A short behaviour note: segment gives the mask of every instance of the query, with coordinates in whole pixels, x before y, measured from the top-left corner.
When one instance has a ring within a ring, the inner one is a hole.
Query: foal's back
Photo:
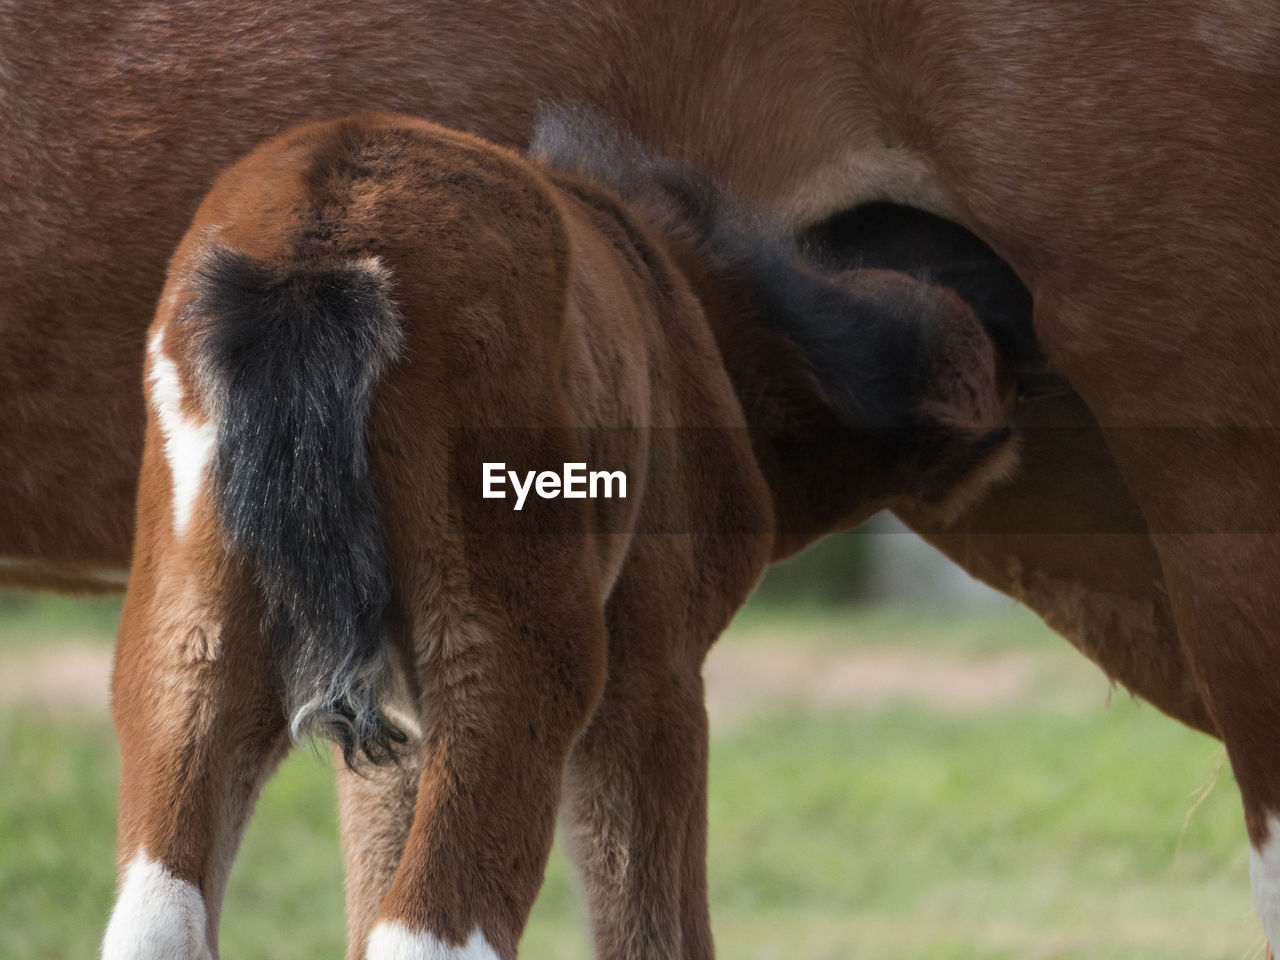
[[[487,141],[406,116],[369,114],[300,128],[265,144],[219,177],[173,260],[165,301],[179,309],[185,301],[183,286],[212,248],[234,249],[262,264],[296,268],[373,257],[391,278],[408,360],[389,371],[384,402],[404,405],[393,421],[411,422],[442,450],[449,431],[464,431],[474,441],[489,432],[488,453],[519,438],[514,431],[575,429],[581,442],[633,479],[629,502],[599,501],[587,504],[594,530],[615,535],[639,524],[655,531],[686,532],[684,518],[746,512],[743,525],[763,533],[769,524],[754,501],[760,494],[758,472],[742,441],[745,424],[711,329],[685,277],[668,257],[668,241],[607,188],[582,175],[550,168]],[[743,496],[697,483],[686,488],[685,481],[717,470],[748,490]],[[479,486],[479,466],[467,483]],[[604,563],[616,573],[617,555]],[[704,432],[695,444],[690,429]]]

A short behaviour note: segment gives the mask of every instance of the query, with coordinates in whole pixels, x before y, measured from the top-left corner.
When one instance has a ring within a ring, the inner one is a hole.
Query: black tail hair
[[[373,387],[402,347],[403,336],[387,272],[373,257],[314,266],[268,267],[237,251],[218,249],[208,254],[196,280],[197,297],[184,318],[194,326],[196,371],[218,426],[213,471],[221,530],[231,552],[249,562],[263,602],[293,739],[315,732],[338,743],[349,767],[362,755],[376,764],[391,759],[404,734],[388,721],[380,706],[387,672],[386,616],[391,590],[384,539],[368,463],[365,431]]]

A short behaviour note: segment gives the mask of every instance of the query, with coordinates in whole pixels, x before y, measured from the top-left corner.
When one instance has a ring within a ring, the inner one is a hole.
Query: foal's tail
[[[366,453],[366,427],[373,388],[402,347],[403,335],[387,272],[374,257],[312,266],[267,267],[240,253],[224,250],[209,255],[200,272],[194,311],[196,371],[218,422],[213,474],[221,528],[231,550],[249,562],[265,606],[264,622],[281,676],[292,737],[316,732],[338,743],[349,766],[362,754],[374,763],[388,760],[404,735],[388,721],[380,705],[387,672],[386,616],[391,591],[384,539]]]

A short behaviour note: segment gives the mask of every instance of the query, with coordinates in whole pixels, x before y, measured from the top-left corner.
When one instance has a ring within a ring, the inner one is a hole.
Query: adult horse
[[[822,228],[835,215],[876,200],[896,203],[877,229],[821,230],[854,255],[862,238],[943,238],[949,228],[901,208],[944,216],[987,243],[1031,293],[1038,344],[1073,391],[1024,405],[1024,472],[954,527],[925,533],[973,572],[1030,604],[1117,679],[1177,718],[1223,737],[1244,798],[1256,900],[1270,941],[1280,940],[1280,856],[1271,825],[1280,805],[1280,723],[1271,632],[1280,620],[1280,509],[1277,505],[1280,337],[1273,316],[1280,289],[1273,162],[1280,140],[1280,13],[1272,3],[1138,3],[1107,7],[1042,0],[815,0],[781,5],[748,0],[555,5],[519,0],[481,6],[448,1],[305,4],[30,6],[7,1],[0,11],[1,214],[0,317],[8,349],[0,361],[0,558],[8,582],[40,586],[116,586],[129,557],[133,492],[141,448],[143,334],[167,255],[216,169],[290,123],[368,108],[420,113],[510,144],[526,140],[539,99],[584,102],[619,120],[657,150],[693,164],[800,228]],[[953,261],[955,246],[907,243],[907,258],[935,249],[938,268],[981,291],[1000,260]],[[1017,313],[1018,287],[1009,283],[991,315]]]

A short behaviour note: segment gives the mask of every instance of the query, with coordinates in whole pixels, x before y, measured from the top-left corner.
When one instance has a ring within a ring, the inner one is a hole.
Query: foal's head
[[[825,531],[855,524],[883,507],[909,506],[914,516],[947,524],[993,482],[1008,474],[1016,462],[1015,438],[1008,420],[1014,385],[991,340],[972,310],[951,290],[899,272],[875,269],[834,269],[807,258],[789,235],[730,200],[709,181],[683,166],[656,157],[593,114],[559,109],[544,111],[531,150],[548,164],[612,187],[633,210],[655,227],[699,298],[744,411],[758,460],[772,487],[779,523],[777,553],[789,553]]]

